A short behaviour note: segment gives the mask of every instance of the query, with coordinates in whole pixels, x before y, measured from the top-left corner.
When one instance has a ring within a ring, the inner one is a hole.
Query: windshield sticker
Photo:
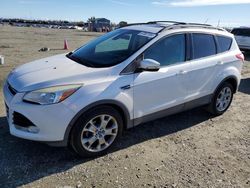
[[[156,36],[156,34],[147,32],[141,32],[137,35],[147,37],[149,38],[152,38]]]

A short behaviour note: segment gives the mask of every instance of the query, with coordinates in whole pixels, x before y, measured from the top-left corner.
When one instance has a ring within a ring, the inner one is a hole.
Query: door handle
[[[217,65],[223,65],[225,63],[223,61],[219,61],[218,60]]]
[[[181,72],[180,70],[178,74],[181,75],[187,74],[188,72],[184,70],[181,70]]]
[[[127,85],[120,87],[122,90],[127,90],[131,88],[131,85]]]

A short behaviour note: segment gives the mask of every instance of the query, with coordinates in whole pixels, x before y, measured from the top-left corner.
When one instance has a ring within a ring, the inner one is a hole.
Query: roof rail
[[[168,30],[178,28],[203,28],[210,29],[214,29],[222,31],[227,31],[224,29],[219,27],[215,27],[211,25],[205,24],[189,23],[184,23],[186,24],[181,25],[183,24],[173,25],[169,26],[164,29],[164,30]]]
[[[164,23],[177,24],[185,24],[185,22],[171,21],[151,21],[146,23],[151,24],[155,24]]]
[[[174,21],[149,21],[151,22],[141,23],[134,23],[125,25],[123,26],[118,27],[120,28],[130,26],[139,25],[143,25],[158,24],[164,28],[158,32],[160,32],[164,30],[168,30],[176,28],[181,28],[196,27],[200,27],[210,29],[215,29],[223,31],[227,31],[226,30],[222,28],[216,27],[213,26],[208,24],[194,23],[190,23]],[[162,24],[160,23],[166,23],[166,25]]]
[[[170,21],[149,21],[151,22],[139,23],[133,23],[118,27],[121,28],[129,26],[140,25],[144,25],[157,24],[164,23],[168,23],[173,25],[174,24],[186,24],[184,22]],[[167,26],[169,26],[168,24]],[[165,25],[164,27],[166,27]],[[163,28],[163,25],[162,26]]]
[[[147,23],[148,24],[156,24],[165,23],[169,23],[172,25],[166,25],[165,28],[160,31],[161,33],[161,31],[175,28],[179,27],[183,28],[194,27],[200,27],[210,29],[215,29],[223,31],[227,31],[226,30],[222,28],[216,27],[213,26],[208,24],[194,23],[179,22],[175,21],[152,21]]]
[[[184,23],[187,25],[191,25],[204,26],[213,26],[209,24],[193,23],[192,22],[190,23]]]
[[[121,26],[117,27],[119,28],[128,27],[128,26],[141,25],[148,25],[152,23],[130,23],[132,24],[128,24]]]

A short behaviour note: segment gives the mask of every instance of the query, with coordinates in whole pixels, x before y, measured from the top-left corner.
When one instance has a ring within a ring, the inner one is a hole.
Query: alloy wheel
[[[224,87],[220,92],[217,97],[216,104],[216,109],[220,112],[221,112],[227,109],[230,104],[232,97],[232,92],[231,88],[227,87]]]
[[[87,151],[92,152],[99,152],[104,150],[110,146],[114,141],[118,133],[118,124],[116,120],[113,116],[104,114],[96,116],[89,121],[88,122],[84,127],[81,134],[81,141],[82,145]]]

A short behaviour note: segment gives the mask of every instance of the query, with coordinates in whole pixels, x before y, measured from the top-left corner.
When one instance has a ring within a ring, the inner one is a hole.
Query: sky
[[[113,23],[118,23],[121,21],[126,21],[130,23],[143,22],[159,20],[171,20],[187,22],[193,22],[206,23],[214,25],[227,26],[250,26],[250,0],[0,0],[0,18],[14,18],[37,19],[50,19],[76,21],[87,21],[88,18],[94,16],[98,18],[104,17],[110,19]]]

